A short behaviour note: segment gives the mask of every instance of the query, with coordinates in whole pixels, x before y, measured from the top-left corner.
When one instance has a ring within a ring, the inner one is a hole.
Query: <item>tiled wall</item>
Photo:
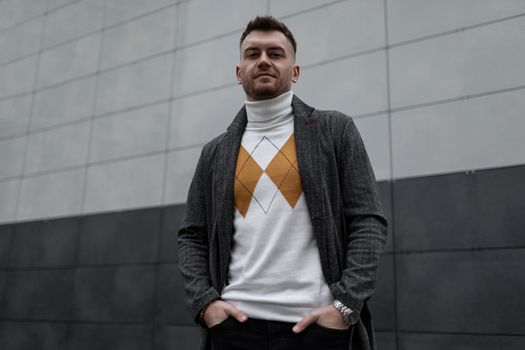
[[[337,109],[353,116],[367,146],[391,225],[388,246],[382,262],[374,306],[380,349],[517,349],[525,344],[522,295],[525,284],[518,273],[525,260],[524,223],[525,105],[525,2],[521,0],[438,0],[223,0],[0,0],[0,245],[1,349],[182,349],[196,346],[197,330],[185,315],[176,265],[175,229],[184,207],[187,189],[202,145],[225,129],[244,100],[233,74],[238,58],[238,39],[247,21],[258,14],[272,14],[287,23],[298,39],[298,61],[303,71],[294,91],[307,102],[321,109]]]

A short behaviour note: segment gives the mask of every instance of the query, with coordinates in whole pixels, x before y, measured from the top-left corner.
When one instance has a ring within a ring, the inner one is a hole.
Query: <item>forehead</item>
[[[261,31],[255,30],[248,34],[243,42],[241,48],[241,52],[249,48],[257,48],[261,49],[271,47],[280,47],[288,51],[293,52],[293,47],[286,36],[282,32],[278,31]]]

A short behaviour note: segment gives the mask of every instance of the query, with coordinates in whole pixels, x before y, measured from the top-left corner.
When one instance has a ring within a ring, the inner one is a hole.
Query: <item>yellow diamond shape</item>
[[[241,146],[240,148],[236,166],[236,176],[234,184],[234,193],[235,205],[243,217],[245,217],[248,211],[253,195],[254,190],[263,172],[262,168],[257,164],[246,150]]]
[[[292,208],[294,208],[300,196],[303,191],[302,186],[297,168],[297,164],[294,135],[292,134],[291,136],[272,160],[265,171],[274,183],[279,189]]]

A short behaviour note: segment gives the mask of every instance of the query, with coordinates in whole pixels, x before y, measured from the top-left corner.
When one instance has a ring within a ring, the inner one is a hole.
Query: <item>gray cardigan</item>
[[[354,311],[351,349],[374,349],[373,325],[367,303],[373,292],[376,278],[376,273],[386,236],[387,224],[378,199],[375,178],[361,138],[351,118],[339,112],[315,110],[294,96],[292,103],[297,157],[302,185],[320,255],[322,271],[333,296]],[[234,232],[233,223],[234,214],[233,191],[236,161],[247,118],[244,106],[225,132],[204,146],[189,190],[185,214],[178,233],[179,253],[179,267],[194,318],[197,323],[200,310],[209,302],[219,297],[227,281],[229,264]],[[210,349],[207,330],[203,327],[202,349]]]

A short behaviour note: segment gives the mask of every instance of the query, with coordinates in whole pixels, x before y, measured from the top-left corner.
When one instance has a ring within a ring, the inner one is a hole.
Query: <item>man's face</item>
[[[240,64],[236,66],[236,74],[238,82],[243,86],[248,101],[270,99],[290,90],[292,82],[296,82],[299,77],[300,71],[299,66],[295,64],[295,59],[292,45],[283,33],[279,31],[252,31],[245,39],[242,44],[240,52]]]

